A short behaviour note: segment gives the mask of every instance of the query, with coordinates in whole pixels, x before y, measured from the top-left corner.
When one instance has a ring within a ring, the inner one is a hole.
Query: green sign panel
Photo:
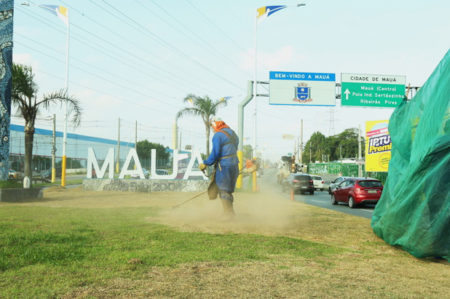
[[[405,93],[405,85],[406,77],[404,76],[381,75],[361,74],[341,74],[341,106],[360,106],[383,107],[396,107],[403,100]]]

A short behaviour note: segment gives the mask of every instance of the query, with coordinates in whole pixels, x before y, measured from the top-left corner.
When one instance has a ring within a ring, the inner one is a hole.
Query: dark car
[[[338,185],[334,190],[331,196],[331,203],[336,204],[339,202],[343,202],[348,203],[350,208],[354,208],[361,204],[369,203],[376,204],[380,198],[383,190],[383,186],[381,181],[375,179],[367,178],[351,178],[345,180]]]
[[[51,179],[52,173],[52,169],[50,168],[51,169],[42,170],[40,173],[40,177],[44,179]],[[60,178],[61,177],[62,169],[60,167],[56,167],[58,168],[55,168],[55,176],[56,178]]]
[[[341,176],[330,182],[328,189],[329,194],[333,194],[332,193],[336,187],[337,186],[341,183],[346,179],[350,179],[352,177],[350,177]]]
[[[313,180],[311,176],[307,174],[299,174],[291,173],[284,181],[282,186],[283,190],[284,191],[293,189],[295,193],[299,192],[302,194],[306,192],[309,192],[312,196],[314,193],[314,185]]]

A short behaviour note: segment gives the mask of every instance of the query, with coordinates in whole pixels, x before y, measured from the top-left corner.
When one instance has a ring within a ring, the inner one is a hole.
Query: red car
[[[340,202],[347,202],[350,208],[354,208],[358,205],[368,203],[377,203],[381,196],[383,189],[381,181],[375,179],[367,178],[348,178],[339,184],[336,188],[331,195],[331,203],[334,205]]]

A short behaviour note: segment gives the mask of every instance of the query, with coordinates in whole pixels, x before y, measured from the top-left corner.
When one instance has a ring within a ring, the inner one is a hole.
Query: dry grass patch
[[[79,188],[71,189],[51,188],[44,191],[45,201],[15,204],[0,204],[0,208],[9,208],[18,215],[3,224],[5,230],[25,226],[52,229],[55,225],[46,215],[62,218],[60,222],[86,237],[90,246],[102,255],[96,255],[80,246],[83,261],[75,260],[68,270],[50,266],[55,279],[47,281],[50,290],[47,297],[108,298],[112,297],[135,298],[231,298],[312,298],[450,298],[450,268],[448,263],[417,259],[405,252],[389,245],[375,236],[370,227],[370,220],[289,201],[286,197],[269,191],[257,194],[237,193],[235,207],[237,214],[232,222],[223,219],[220,201],[208,201],[205,195],[175,209],[171,208],[197,193],[150,193],[84,192]],[[41,277],[42,269],[33,273],[33,267],[43,267],[37,265],[11,272],[0,273],[0,287],[9,289],[16,280],[17,287],[36,288],[28,295],[45,294],[36,282],[28,282],[20,277]],[[8,295],[0,293],[0,297],[13,297],[19,291],[10,289]],[[27,216],[24,211],[42,213],[41,216]],[[95,244],[96,238],[103,239],[103,243]],[[60,226],[58,233],[66,228]],[[54,287],[59,282],[63,287]]]

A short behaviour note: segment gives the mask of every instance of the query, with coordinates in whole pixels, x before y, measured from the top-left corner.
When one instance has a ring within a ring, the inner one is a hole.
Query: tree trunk
[[[210,134],[210,129],[208,124],[206,127],[206,145],[207,157],[209,157],[210,153],[210,140],[209,142]]]
[[[25,146],[24,167],[24,176],[28,176],[30,180],[30,185],[31,187],[32,171],[32,156],[33,146],[34,132],[34,128],[27,128],[26,126],[25,131]]]

